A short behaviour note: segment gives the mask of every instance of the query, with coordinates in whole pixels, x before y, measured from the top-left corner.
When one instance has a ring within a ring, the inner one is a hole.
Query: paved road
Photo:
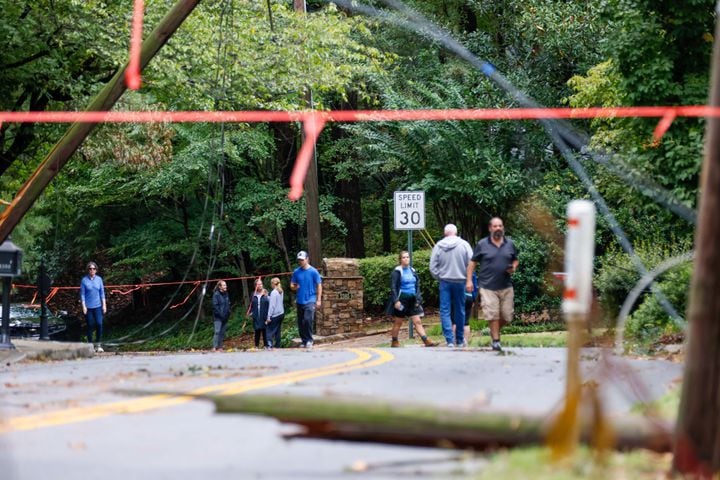
[[[483,467],[482,459],[456,460],[457,452],[432,449],[307,440],[284,441],[280,435],[295,428],[270,419],[240,415],[216,415],[209,403],[156,395],[138,398],[121,395],[116,389],[140,389],[148,391],[279,393],[329,397],[340,396],[428,403],[446,407],[547,412],[560,403],[564,387],[565,349],[512,349],[503,357],[483,349],[454,350],[412,347],[400,349],[317,349],[312,352],[288,350],[270,352],[202,353],[167,355],[106,355],[92,359],[47,363],[22,363],[1,367],[3,385],[0,396],[0,478],[10,480],[84,478],[121,479],[167,478],[178,479],[205,477],[295,479],[392,478],[421,474],[442,478],[463,470],[470,475]],[[602,383],[606,407],[615,414],[627,411],[636,400],[625,392],[641,391],[654,399],[681,377],[681,365],[665,361],[623,360],[611,367],[604,363],[598,350],[583,351],[584,378],[596,378]],[[362,476],[351,469],[369,464],[370,468]]]

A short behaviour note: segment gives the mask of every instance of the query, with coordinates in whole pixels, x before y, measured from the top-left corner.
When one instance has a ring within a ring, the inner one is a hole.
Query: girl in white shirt
[[[269,349],[281,346],[281,327],[284,316],[284,295],[282,286],[279,278],[275,277],[271,279],[271,289],[267,321],[267,343]]]

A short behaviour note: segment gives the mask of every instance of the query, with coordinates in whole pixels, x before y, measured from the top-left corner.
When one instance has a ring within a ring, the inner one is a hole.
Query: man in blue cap
[[[308,255],[306,251],[300,251],[297,255],[297,259],[299,266],[293,272],[290,282],[291,289],[296,292],[297,320],[298,328],[301,339],[302,347],[311,350],[313,346],[313,331],[316,308],[321,307],[322,291],[322,279],[318,271],[310,265]]]

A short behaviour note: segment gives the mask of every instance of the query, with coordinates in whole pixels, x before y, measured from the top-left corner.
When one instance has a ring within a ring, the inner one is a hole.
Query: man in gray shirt
[[[467,268],[472,255],[472,249],[468,242],[457,236],[457,227],[453,224],[447,224],[444,229],[444,238],[435,245],[432,251],[430,263],[430,274],[439,281],[440,316],[443,333],[449,348],[456,346],[465,346],[464,332],[465,306],[465,281]],[[455,324],[455,338],[453,338],[452,324]]]
[[[479,241],[476,246],[466,271],[466,291],[471,292],[473,288],[472,281],[472,274],[479,263],[480,267],[478,278],[483,315],[489,324],[493,350],[502,351],[500,340],[500,328],[506,324],[512,321],[514,312],[514,293],[511,277],[518,267],[518,252],[512,240],[505,236],[503,220],[498,217],[490,219],[489,228],[490,235]]]

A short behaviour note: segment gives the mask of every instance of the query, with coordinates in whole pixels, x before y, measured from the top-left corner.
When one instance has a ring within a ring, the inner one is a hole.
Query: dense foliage
[[[678,265],[657,276],[658,286],[680,315],[684,316],[687,306],[691,272],[691,264],[682,260],[683,256],[689,252],[692,246],[688,241],[676,240],[666,244],[649,239],[637,242],[635,252],[650,271],[662,267],[663,261],[678,258]],[[605,316],[604,322],[609,325],[613,325],[625,300],[641,279],[640,275],[633,267],[633,263],[627,253],[623,252],[616,248],[611,248],[603,257],[597,273],[595,285],[597,289],[599,303]],[[625,337],[632,339],[631,348],[642,351],[660,340],[663,336],[679,333],[683,330],[664,310],[655,296],[646,288],[632,306],[625,325]]]
[[[307,15],[296,14],[290,1],[219,0],[201,3],[143,74],[143,89],[123,96],[117,110],[232,110],[517,108],[519,91],[547,106],[685,105],[706,103],[714,5],[711,0],[602,0],[411,1],[407,2],[482,60],[492,63],[518,91],[502,90],[471,65],[447,52],[439,42],[405,28],[390,15],[380,19],[341,10],[330,2],[312,1]],[[25,270],[31,278],[43,258],[57,284],[75,284],[86,260],[97,260],[108,283],[235,277],[287,272],[294,264],[294,252],[307,247],[305,198],[296,203],[287,200],[288,181],[301,140],[300,124],[234,124],[136,124],[99,126],[13,232],[13,240],[25,250]],[[406,233],[392,231],[391,197],[394,190],[421,189],[427,193],[427,238],[440,238],[443,224],[453,221],[472,244],[485,235],[488,218],[500,214],[523,255],[516,281],[519,314],[557,309],[559,283],[549,273],[561,269],[564,207],[572,198],[588,198],[588,192],[538,123],[527,121],[448,122],[388,122],[327,125],[317,144],[322,255],[363,257],[367,308],[374,311],[384,304],[395,252],[405,247]],[[131,1],[66,1],[0,2],[0,110],[81,110],[127,58]],[[573,123],[587,133],[589,146],[579,158],[618,222],[649,267],[692,243],[693,225],[652,200],[647,189],[661,189],[677,203],[695,208],[704,129],[701,119],[676,119],[659,144],[651,141],[656,119],[602,119]],[[0,128],[0,196],[11,199],[66,128],[61,125],[6,124]],[[619,249],[608,218],[599,217],[597,238],[598,272],[597,286],[609,324],[638,274],[621,270],[632,263]],[[649,296],[642,298],[627,331],[642,338],[664,331],[663,319]],[[436,289],[427,272],[426,244],[422,243],[416,258],[427,305],[436,303]],[[174,1],[146,1],[146,30],[153,29]],[[677,309],[685,309],[681,278],[662,284]],[[126,301],[110,314],[140,322],[135,303]],[[236,298],[247,298],[246,282],[230,282]]]

